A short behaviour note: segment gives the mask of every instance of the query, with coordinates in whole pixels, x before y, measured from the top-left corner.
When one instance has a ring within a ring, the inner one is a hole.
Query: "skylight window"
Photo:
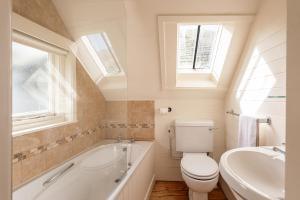
[[[178,24],[177,59],[177,72],[190,72],[191,70],[197,72],[204,72],[211,73],[216,55],[217,46],[221,35],[222,25],[204,25]]]
[[[82,37],[82,39],[89,51],[97,65],[99,66],[104,75],[113,75],[117,74],[121,72],[121,69],[117,58],[114,52],[111,44],[109,40],[109,39],[105,33],[99,33],[97,34],[93,34],[85,36]]]
[[[227,82],[237,62],[240,50],[243,46],[243,38],[246,38],[247,31],[253,21],[253,16],[229,15],[224,16],[220,15],[196,16],[158,16],[159,45],[160,51],[161,75],[162,88],[167,90],[170,89],[211,89],[215,89],[227,86]]]

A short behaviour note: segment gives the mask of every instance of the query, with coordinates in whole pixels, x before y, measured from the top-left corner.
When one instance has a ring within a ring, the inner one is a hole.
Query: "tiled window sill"
[[[70,121],[65,121],[63,122],[50,124],[38,127],[32,128],[27,129],[18,131],[14,131],[12,134],[13,137],[16,137],[32,133],[35,133],[36,132],[45,130],[55,128],[62,126],[63,126],[76,123],[78,122],[77,120],[74,120]]]

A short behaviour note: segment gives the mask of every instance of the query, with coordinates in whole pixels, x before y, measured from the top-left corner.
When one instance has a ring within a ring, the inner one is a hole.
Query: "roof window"
[[[179,73],[190,72],[211,73],[214,65],[214,61],[216,56],[217,48],[220,38],[222,27],[222,25],[208,25],[186,24],[178,24],[177,49],[177,72]]]
[[[114,52],[111,44],[109,39],[105,33],[98,33],[96,34],[92,34],[84,36],[81,38],[91,55],[97,65],[101,70],[105,77],[106,76],[115,75],[120,73],[121,72],[121,68],[119,64],[119,62]]]

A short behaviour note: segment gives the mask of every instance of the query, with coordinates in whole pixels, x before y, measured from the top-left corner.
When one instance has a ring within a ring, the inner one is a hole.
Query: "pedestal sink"
[[[222,156],[220,162],[220,172],[223,178],[232,190],[244,199],[251,200],[283,200],[285,195],[284,186],[284,179],[285,157],[283,153],[273,151],[272,147],[248,147],[244,148],[239,148],[227,151]]]

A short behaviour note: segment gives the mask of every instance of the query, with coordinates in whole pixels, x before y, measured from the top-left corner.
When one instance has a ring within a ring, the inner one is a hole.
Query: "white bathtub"
[[[142,200],[148,198],[154,181],[154,157],[153,142],[140,141],[132,144],[122,143],[102,145],[83,154],[69,161],[63,165],[49,172],[13,192],[13,200],[101,200]],[[67,169],[61,176],[47,184],[43,185],[46,181],[65,170]]]

